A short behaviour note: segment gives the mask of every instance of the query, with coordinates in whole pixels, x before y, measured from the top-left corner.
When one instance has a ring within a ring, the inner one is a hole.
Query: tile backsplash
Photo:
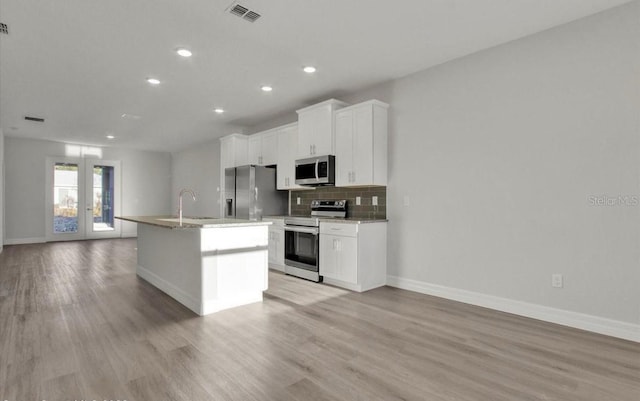
[[[337,200],[346,199],[348,203],[347,217],[382,219],[386,219],[386,187],[378,186],[365,186],[361,187],[318,187],[312,190],[294,190],[290,191],[291,215],[309,215],[311,201],[315,199]],[[372,196],[378,196],[378,205],[373,207],[372,202]],[[356,197],[361,197],[361,204],[356,206]],[[297,204],[297,197],[300,197],[300,205]]]

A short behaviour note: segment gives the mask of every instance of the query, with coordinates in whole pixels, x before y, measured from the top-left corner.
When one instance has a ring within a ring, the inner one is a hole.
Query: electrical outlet
[[[551,283],[552,287],[557,288],[562,288],[563,286],[563,275],[561,274],[552,274],[552,281]]]
[[[301,197],[297,197],[297,205],[300,205],[301,203]]]
[[[410,197],[407,195],[405,195],[403,201],[404,206],[406,207],[410,205]]]
[[[361,205],[361,198],[362,197],[358,196],[356,198],[356,205]]]
[[[372,204],[373,206],[377,206],[378,204],[378,196],[372,196]]]

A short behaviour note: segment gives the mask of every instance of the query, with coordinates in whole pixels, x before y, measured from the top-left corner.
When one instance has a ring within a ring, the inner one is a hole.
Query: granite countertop
[[[120,216],[116,218],[121,220],[157,226],[170,229],[215,228],[250,226],[269,225],[273,223],[267,221],[255,221],[242,219],[228,218],[190,217],[183,217],[183,224],[181,227],[176,216]]]
[[[323,217],[319,217],[320,222],[342,223],[349,224],[362,224],[373,223],[388,222],[388,219],[371,218],[355,217],[339,218]],[[263,218],[267,220],[272,219],[284,219],[290,217],[311,217],[309,216],[300,216],[278,215],[272,216],[264,216]]]

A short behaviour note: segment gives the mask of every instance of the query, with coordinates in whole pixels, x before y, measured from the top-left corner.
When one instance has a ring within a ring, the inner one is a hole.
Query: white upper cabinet
[[[221,153],[220,157],[221,165],[221,172],[224,177],[224,168],[235,167],[245,165],[248,163],[247,154],[247,147],[248,137],[240,134],[233,134],[220,138],[221,146]]]
[[[344,187],[349,186],[378,185],[387,186],[387,148],[388,126],[388,105],[375,99],[335,111],[335,145],[336,167],[336,186]]]
[[[277,163],[278,142],[277,134],[279,133],[274,130],[270,130],[262,133],[258,133],[250,136],[248,140],[248,154],[249,164],[262,165],[272,165]]]
[[[298,132],[298,123],[295,123],[278,128],[277,133],[277,152],[278,156],[277,163],[277,190],[287,190],[300,188],[300,186],[295,184],[295,165],[297,144]]]
[[[348,104],[334,99],[331,99],[324,102],[298,110],[298,137],[297,158],[304,158],[316,156],[330,155],[334,155],[334,112],[346,106]]]

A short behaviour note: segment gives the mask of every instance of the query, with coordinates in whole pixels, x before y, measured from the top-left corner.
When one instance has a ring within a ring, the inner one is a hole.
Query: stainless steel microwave
[[[295,183],[299,185],[312,186],[330,186],[335,185],[335,156],[330,155],[316,157],[296,160],[295,165]]]

